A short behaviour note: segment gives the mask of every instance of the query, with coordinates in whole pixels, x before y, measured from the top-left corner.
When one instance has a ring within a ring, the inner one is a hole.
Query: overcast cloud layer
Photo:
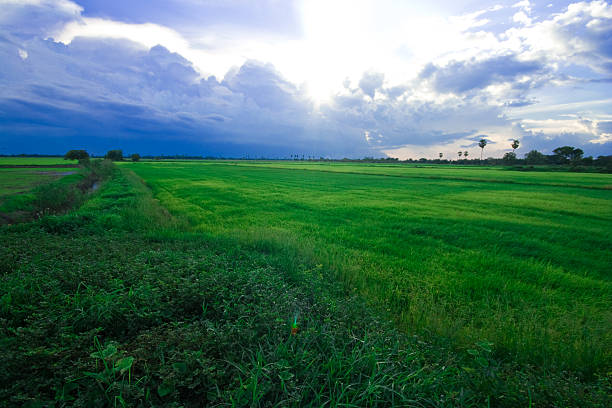
[[[391,156],[403,158],[434,157],[439,152],[454,158],[458,150],[470,150],[472,158],[478,156],[477,139],[489,139],[486,155],[499,156],[511,150],[508,139],[521,139],[520,154],[535,148],[546,153],[561,145],[579,146],[592,156],[612,154],[612,6],[604,1],[569,3],[515,3],[441,2],[428,6],[388,0],[318,1],[177,0],[141,1],[0,0],[0,153],[61,153],[72,148],[84,148],[97,154],[113,148],[144,154],[176,154],[284,157],[294,154],[333,157]]]

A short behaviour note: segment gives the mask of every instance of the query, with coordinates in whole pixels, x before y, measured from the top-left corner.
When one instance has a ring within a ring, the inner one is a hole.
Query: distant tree
[[[140,156],[138,153],[135,153],[131,155],[131,159],[134,163],[135,162],[139,161],[141,157]]]
[[[513,154],[517,148],[518,148],[520,144],[519,140],[515,139],[512,142],[511,146],[513,150]]]
[[[594,160],[592,156],[590,156],[582,158],[581,163],[585,165],[590,166],[594,164]]]
[[[464,153],[463,154],[466,159],[468,158],[468,154],[469,152],[468,151],[464,151]]]
[[[563,163],[571,162],[574,163],[578,162],[582,157],[584,153],[581,149],[568,146],[565,146],[554,149],[553,152],[557,157],[559,159],[558,162]]]
[[[486,139],[481,139],[478,144],[478,145],[481,149],[481,161],[483,155],[484,149],[487,144],[488,143]]]
[[[544,164],[546,161],[546,156],[538,151],[536,150],[531,150],[529,153],[525,154],[525,162],[528,164]]]
[[[106,153],[105,158],[114,161],[122,161],[123,159],[123,154],[122,150],[111,150]]]
[[[439,158],[441,159],[443,157],[443,153],[439,153]]]
[[[598,156],[598,157],[594,162],[597,166],[601,166],[606,172],[612,173],[612,155],[607,155],[609,156]]]
[[[506,152],[503,157],[502,160],[506,163],[512,163],[516,161],[516,154],[513,152]]]
[[[579,162],[582,158],[584,154],[584,151],[581,149],[577,148],[576,147],[570,156],[570,161],[574,163],[575,163]]]
[[[65,154],[64,159],[65,160],[78,160],[79,163],[82,164],[89,162],[89,154],[84,150],[70,150]]]
[[[461,157],[463,152],[461,151],[459,151],[458,154],[459,160]]]

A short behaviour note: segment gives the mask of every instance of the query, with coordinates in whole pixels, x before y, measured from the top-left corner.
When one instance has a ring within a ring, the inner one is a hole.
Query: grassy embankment
[[[437,229],[426,223],[441,203],[439,183],[423,182],[414,186],[384,184],[389,178],[266,169],[243,169],[221,165],[155,165],[143,163],[129,166],[143,176],[161,202],[174,212],[174,218],[161,206],[141,180],[124,167],[80,208],[65,215],[44,217],[33,223],[0,227],[0,398],[1,404],[115,405],[198,406],[204,404],[243,405],[462,406],[606,406],[609,402],[610,380],[584,377],[579,371],[522,364],[486,341],[478,341],[465,350],[455,348],[457,338],[468,343],[469,336],[440,336],[434,323],[431,334],[416,336],[401,334],[362,302],[357,292],[381,307],[383,285],[398,284],[391,274],[403,270],[405,258],[425,268],[421,274],[406,268],[402,286],[390,292],[389,315],[402,310],[394,300],[401,290],[422,290],[424,296],[412,291],[413,298],[429,300],[432,282],[439,284],[435,293],[442,311],[461,299],[464,311],[482,305],[491,309],[490,289],[477,275],[492,275],[490,285],[496,285],[493,272],[487,269],[466,274],[484,293],[472,292],[473,298],[454,299],[442,283],[455,275],[447,271],[449,260],[440,256],[440,263],[429,257],[445,254],[451,247],[458,265],[482,267],[482,259],[474,251],[480,240],[465,248],[451,245],[436,235],[453,224],[442,218]],[[404,246],[395,247],[394,235],[380,226],[392,221],[398,205],[403,222],[396,224]],[[559,300],[554,287],[536,290],[536,282],[524,284],[537,295],[553,292],[543,303]],[[484,219],[470,219],[484,229],[492,218],[494,202],[484,206]],[[492,264],[511,262],[498,251],[488,252]],[[452,191],[469,193],[466,200],[480,189],[462,184]],[[592,307],[578,287],[575,303]],[[296,336],[289,335],[296,312],[300,330]],[[449,214],[466,215],[447,199]],[[556,227],[557,215],[536,225]],[[433,314],[426,313],[414,327],[424,327]],[[597,207],[607,197],[590,197],[591,205]],[[528,208],[520,219],[545,210]],[[415,203],[412,207],[402,208],[400,199]],[[505,242],[499,234],[492,236],[501,247]],[[549,274],[560,267],[548,261]],[[414,252],[394,254],[414,245]],[[563,292],[567,284],[562,278],[557,283]],[[515,304],[508,304],[506,311],[520,310]],[[534,260],[526,264],[535,267],[545,261]],[[334,279],[339,275],[345,278],[346,286]],[[601,191],[579,190],[596,196]],[[450,238],[460,233],[451,227]],[[595,253],[593,262],[606,256]],[[495,188],[484,190],[495,197]],[[439,280],[426,280],[437,273]],[[475,313],[481,324],[487,321]]]

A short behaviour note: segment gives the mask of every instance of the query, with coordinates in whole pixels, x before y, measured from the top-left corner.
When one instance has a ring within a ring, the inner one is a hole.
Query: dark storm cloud
[[[177,152],[185,145],[200,145],[203,150],[224,144],[228,146],[261,146],[277,152],[307,151],[318,154],[340,154],[341,149],[355,155],[372,154],[372,150],[363,137],[362,131],[337,124],[318,116],[311,103],[296,86],[286,80],[269,64],[249,61],[233,70],[220,82],[215,78],[201,79],[190,62],[160,46],[146,49],[128,41],[78,38],[69,45],[58,44],[50,40],[33,39],[27,43],[28,56],[25,60],[18,56],[18,48],[8,42],[0,45],[0,55],[5,62],[0,83],[5,91],[0,97],[0,126],[2,142],[38,135],[41,129],[53,129],[48,138],[80,134],[84,139],[145,140],[175,140]],[[57,141],[50,141],[49,145],[57,146]]]

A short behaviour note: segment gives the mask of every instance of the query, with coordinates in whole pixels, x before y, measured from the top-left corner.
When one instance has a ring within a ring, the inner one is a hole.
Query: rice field
[[[63,157],[0,157],[0,166],[19,166],[34,165],[38,166],[61,165],[73,165],[77,164],[77,160],[64,160]]]
[[[612,198],[611,175],[506,171],[499,168],[245,161],[163,161],[111,163],[94,160],[77,174],[42,184],[30,193],[9,195],[14,212],[45,209],[22,222],[0,225],[0,406],[208,406],[529,407],[572,406],[605,408],[612,404],[611,352],[612,304],[611,263]],[[82,190],[86,180],[95,181],[100,188]]]
[[[148,184],[164,207],[187,220],[192,230],[234,237],[266,245],[293,245],[340,278],[344,284],[364,297],[372,305],[387,314],[407,333],[431,332],[449,338],[466,347],[481,339],[492,342],[500,355],[528,363],[563,366],[595,373],[610,367],[612,336],[612,234],[612,176],[604,174],[528,173],[488,168],[416,167],[377,165],[275,162],[176,162],[125,164]]]

